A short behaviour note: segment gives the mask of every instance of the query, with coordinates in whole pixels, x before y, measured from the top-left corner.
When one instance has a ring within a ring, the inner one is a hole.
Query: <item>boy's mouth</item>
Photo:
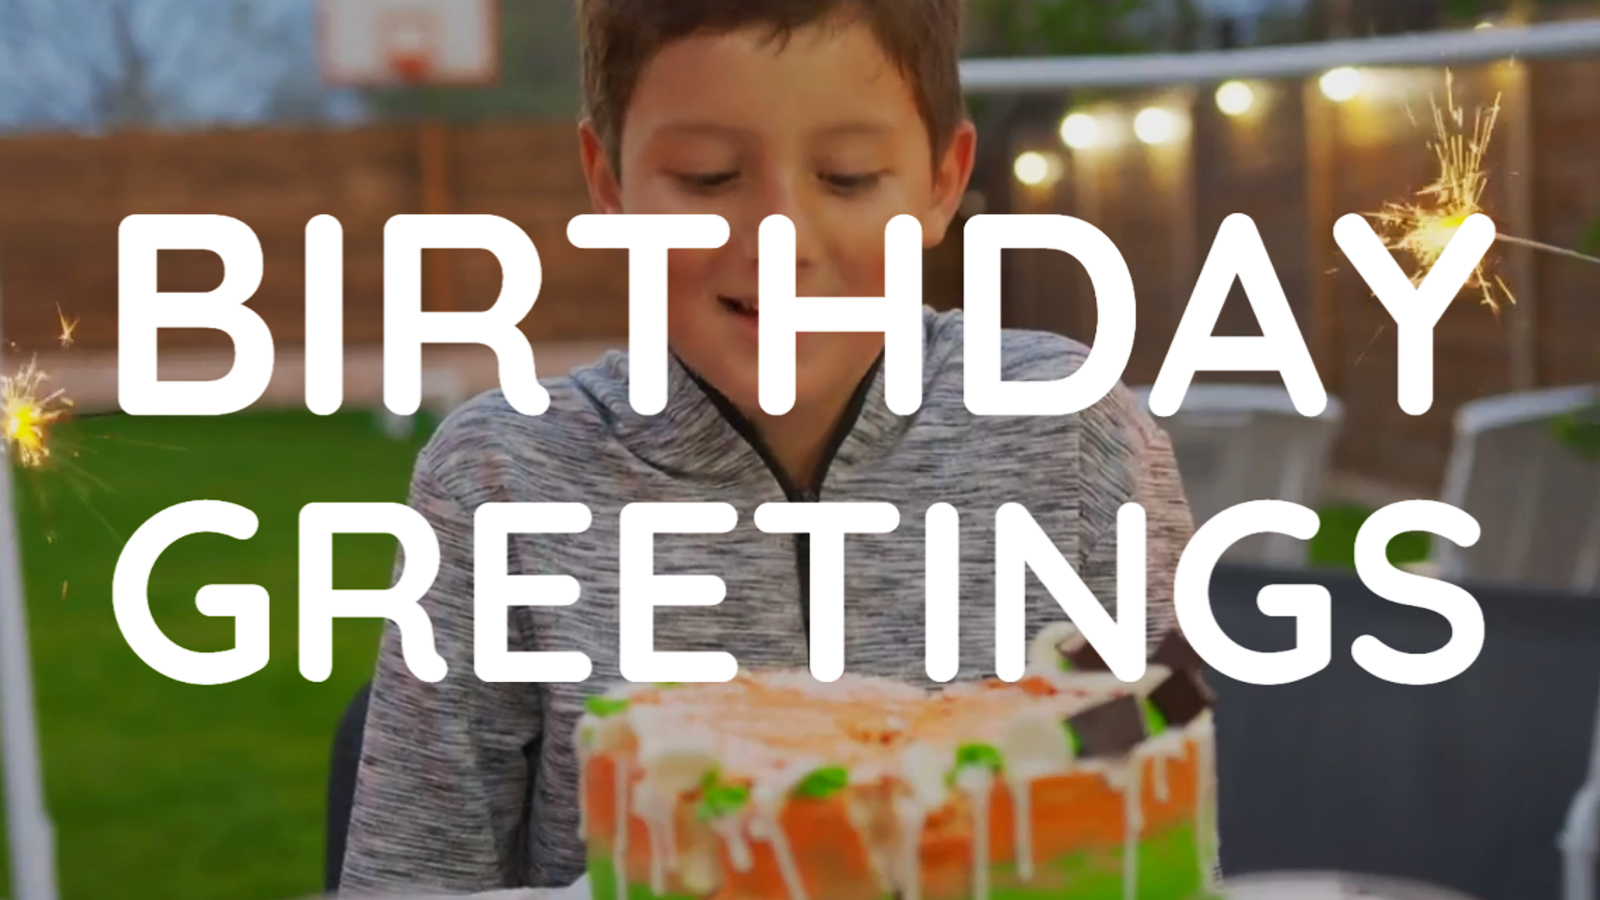
[[[759,318],[759,306],[754,302],[719,294],[718,299],[724,308],[733,314],[753,320]]]

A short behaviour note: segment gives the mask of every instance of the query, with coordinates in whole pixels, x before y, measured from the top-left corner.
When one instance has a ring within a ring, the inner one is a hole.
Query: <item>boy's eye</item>
[[[687,187],[697,190],[712,190],[726,185],[736,179],[738,174],[735,170],[725,172],[699,173],[686,173],[680,174],[676,177]]]
[[[832,189],[841,193],[855,193],[870,189],[878,184],[884,173],[880,172],[868,172],[866,173],[826,173],[821,176],[823,181]]]

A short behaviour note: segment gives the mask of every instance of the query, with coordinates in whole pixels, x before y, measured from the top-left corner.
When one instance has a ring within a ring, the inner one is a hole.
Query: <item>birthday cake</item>
[[[1187,900],[1211,896],[1216,852],[1212,723],[1199,660],[1177,633],[1164,640],[1141,681],[1125,684],[1109,673],[1071,625],[1049,628],[1036,642],[1023,680],[958,683],[933,692],[894,680],[851,675],[823,685],[804,671],[745,671],[729,684],[629,686],[592,698],[578,728],[584,834],[594,900],[1095,900]]]

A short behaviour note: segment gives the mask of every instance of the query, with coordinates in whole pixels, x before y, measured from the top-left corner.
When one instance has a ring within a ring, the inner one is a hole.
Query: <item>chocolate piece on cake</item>
[[[1145,718],[1136,696],[1126,695],[1091,708],[1068,719],[1067,726],[1076,743],[1076,754],[1083,758],[1116,757],[1126,754],[1146,738]]]
[[[1206,664],[1180,631],[1174,629],[1166,634],[1151,657],[1151,662],[1163,666],[1176,672],[1200,672]]]
[[[1183,726],[1192,721],[1212,705],[1214,697],[1198,671],[1179,669],[1148,694],[1148,702],[1153,705],[1167,723],[1174,726]]]
[[[1065,636],[1057,645],[1057,649],[1064,659],[1064,668],[1068,670],[1083,671],[1109,671],[1109,667],[1081,631],[1070,627],[1064,627]]]

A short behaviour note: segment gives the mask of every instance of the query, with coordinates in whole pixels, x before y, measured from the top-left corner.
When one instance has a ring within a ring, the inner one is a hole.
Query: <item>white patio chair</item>
[[[1600,399],[1600,385],[1585,385],[1497,396],[1464,405],[1457,413],[1453,446],[1441,499],[1473,515],[1483,531],[1475,547],[1459,548],[1447,541],[1438,541],[1434,555],[1441,576],[1451,580],[1500,581],[1600,594],[1600,463],[1584,460],[1576,450],[1557,439],[1555,417],[1579,411]],[[1573,800],[1558,845],[1563,858],[1563,897],[1567,900],[1594,900],[1597,851],[1600,846],[1600,718],[1597,714],[1588,775]]]
[[[1196,383],[1190,386],[1177,415],[1155,420],[1170,437],[1196,526],[1232,506],[1255,500],[1284,500],[1312,507],[1319,501],[1333,446],[1343,420],[1343,405],[1331,396],[1321,416],[1303,417],[1295,408],[1285,387],[1272,385]],[[1222,557],[1227,562],[1304,567],[1309,551],[1305,543],[1284,535],[1259,535],[1240,542]],[[1150,387],[1133,389],[1147,409]]]
[[[1600,385],[1584,385],[1491,397],[1464,405],[1457,413],[1454,439],[1441,500],[1469,513],[1479,522],[1483,533],[1474,548],[1460,548],[1443,539],[1435,542],[1434,560],[1443,579],[1506,582],[1587,593],[1600,592],[1600,463],[1589,461],[1557,438],[1554,418],[1581,410],[1600,397]]]

